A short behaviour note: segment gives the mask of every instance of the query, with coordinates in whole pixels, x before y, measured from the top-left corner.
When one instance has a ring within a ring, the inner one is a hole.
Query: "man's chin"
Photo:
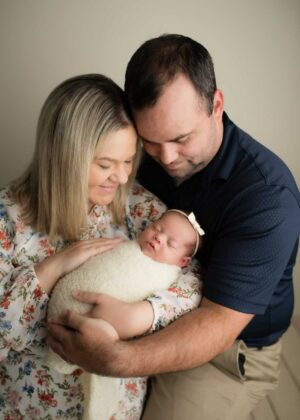
[[[192,172],[186,169],[181,168],[179,169],[173,169],[175,170],[169,169],[164,167],[164,169],[168,174],[170,176],[173,178],[179,179],[189,177],[192,173]]]
[[[183,165],[179,167],[174,169],[163,166],[164,170],[172,177],[177,179],[178,181],[187,179],[194,175],[196,173],[202,170],[205,166],[202,162],[197,165],[187,165],[183,166]]]

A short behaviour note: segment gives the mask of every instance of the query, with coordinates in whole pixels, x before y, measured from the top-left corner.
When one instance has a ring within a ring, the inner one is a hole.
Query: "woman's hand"
[[[47,258],[35,266],[36,275],[39,280],[41,287],[49,294],[59,278],[76,269],[90,258],[98,254],[100,254],[111,249],[125,239],[122,238],[101,238],[97,239],[83,240],[75,243],[63,250]]]
[[[110,323],[115,329],[121,339],[128,339],[145,333],[150,330],[154,316],[152,306],[148,301],[143,301],[128,303],[108,295],[104,294],[80,291],[74,291],[73,294],[74,298],[82,302],[92,304],[93,308],[85,315],[92,318],[102,319]]]

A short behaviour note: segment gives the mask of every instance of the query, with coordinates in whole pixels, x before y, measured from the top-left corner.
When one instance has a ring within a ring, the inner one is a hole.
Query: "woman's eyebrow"
[[[116,159],[112,159],[114,158],[104,156],[98,157],[97,156],[93,159],[97,161],[104,160],[106,160],[113,163],[119,161]],[[126,158],[125,160],[130,160],[134,158],[135,154],[131,156]]]
[[[110,157],[95,157],[94,160],[98,161],[102,160],[106,160],[112,162],[116,162],[116,159],[108,158]]]

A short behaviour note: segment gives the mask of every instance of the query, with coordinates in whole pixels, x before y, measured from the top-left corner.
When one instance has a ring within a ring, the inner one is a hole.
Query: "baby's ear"
[[[183,257],[180,261],[179,266],[182,268],[186,267],[190,262],[191,261],[191,257],[188,257],[187,256]]]

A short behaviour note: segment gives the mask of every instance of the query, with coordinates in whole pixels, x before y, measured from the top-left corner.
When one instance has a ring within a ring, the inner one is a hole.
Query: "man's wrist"
[[[108,356],[105,361],[105,367],[101,361],[100,366],[101,370],[97,373],[104,375],[116,377],[128,377],[132,376],[132,360],[134,360],[134,357],[131,357],[131,345],[130,341],[122,340],[118,340],[114,345],[112,350]],[[105,368],[103,371],[103,367]]]

